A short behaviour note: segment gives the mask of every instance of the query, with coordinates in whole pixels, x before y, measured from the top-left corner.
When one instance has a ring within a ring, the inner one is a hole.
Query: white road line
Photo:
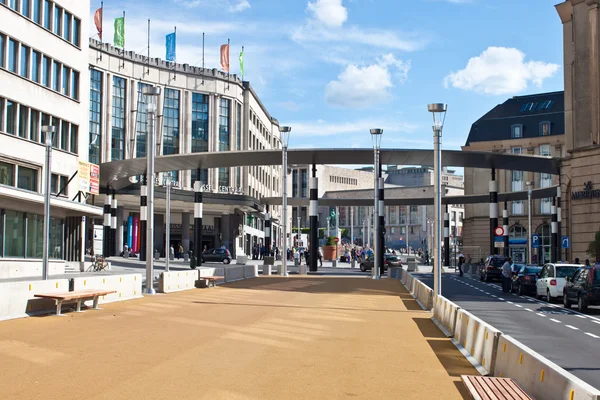
[[[533,312],[533,310],[526,308],[525,309],[526,311]]]
[[[520,298],[527,299],[527,297],[525,296],[519,296],[522,297]]]
[[[561,323],[562,322],[556,319],[550,318],[549,319],[549,320],[557,323]]]
[[[483,292],[487,295],[490,295],[490,293],[488,292]]]
[[[495,298],[498,298],[498,296],[492,294],[491,296]]]
[[[578,330],[580,329],[571,325],[564,325],[567,327],[574,330]]]
[[[600,321],[592,320],[593,323],[600,324]]]
[[[515,304],[513,302],[509,301],[506,302],[509,304]]]
[[[505,301],[505,299],[498,297],[499,300],[504,301]]]
[[[594,334],[586,332],[585,333],[585,334],[594,338],[600,338],[600,336],[598,336]]]
[[[514,304],[516,307],[523,308],[523,306],[516,304]]]
[[[527,298],[528,301],[535,302],[535,300],[531,298]]]
[[[573,312],[569,312],[569,315],[574,315],[578,317],[583,319],[587,319],[587,317],[582,315],[571,313]]]
[[[547,316],[541,313],[535,313],[538,315],[542,317],[546,317]]]

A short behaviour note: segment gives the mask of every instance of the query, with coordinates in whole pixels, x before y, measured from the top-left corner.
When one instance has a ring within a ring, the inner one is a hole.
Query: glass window
[[[547,136],[551,134],[551,126],[550,122],[544,121],[546,122],[541,122],[539,125],[539,135],[542,136]]]
[[[4,68],[5,66],[5,52],[6,40],[6,36],[0,34],[0,68]]]
[[[522,125],[518,124],[512,126],[512,130],[511,137],[514,138],[521,138],[522,136]]]
[[[52,29],[51,28],[52,14],[53,3],[49,0],[44,0],[44,27],[48,30]]]
[[[19,11],[19,0],[9,0],[9,7],[16,11]]]
[[[78,126],[74,124],[71,124],[70,141],[69,151],[74,154],[78,154]]]
[[[30,112],[29,136],[29,139],[36,142],[39,142],[40,127],[39,122],[40,115],[38,111],[31,109]]]
[[[74,44],[78,47],[80,47],[80,40],[81,22],[78,18],[73,18],[73,30],[72,43]]]
[[[140,82],[138,82],[137,110],[136,121],[136,157],[145,157],[147,153],[146,152],[147,143],[146,139],[147,131],[146,133],[148,118],[146,97],[143,93],[143,89],[147,87],[151,87],[152,85]],[[192,123],[192,131],[193,129],[193,121]]]
[[[71,76],[71,97],[76,100],[79,100],[79,72],[73,70]]]
[[[18,136],[23,138],[27,138],[28,134],[27,126],[29,117],[28,113],[29,109],[25,106],[21,105],[19,107],[19,119]]]
[[[27,252],[26,256],[29,258],[43,258],[43,216],[35,214],[27,214]]]
[[[35,23],[40,24],[41,22],[41,5],[40,7],[41,0],[33,0],[32,18]]]
[[[236,150],[241,150],[242,141],[242,137],[241,133],[242,129],[242,109],[241,104],[237,103],[236,104],[237,109],[236,122]]]
[[[14,171],[15,165],[0,161],[0,184],[10,186],[14,186]]]
[[[220,99],[219,116],[219,134],[218,151],[230,151],[230,134],[229,130],[230,122],[230,100],[222,98]],[[229,186],[229,168],[219,168],[219,185],[225,186]]]
[[[208,151],[208,119],[209,97],[206,95],[199,93],[192,93],[192,133],[191,137],[192,141],[191,146],[191,152],[204,152]],[[206,183],[208,175],[208,170],[203,169],[201,170],[192,170],[191,176],[192,182],[199,180]]]
[[[51,78],[50,80],[51,74],[52,61],[49,57],[43,56],[42,67],[42,84],[47,87],[49,88],[51,84]]]
[[[307,194],[308,173],[307,169],[302,169],[301,172],[301,197],[305,198],[308,197]]]
[[[40,69],[41,55],[38,51],[32,50],[32,63],[31,77],[34,81],[39,83],[40,81]]]
[[[17,68],[18,48],[18,44],[15,40],[11,39],[9,39],[8,60],[8,67],[9,71],[16,73],[17,73]]]
[[[524,213],[524,206],[523,201],[513,201],[512,204],[512,214],[515,215],[523,215]]]
[[[37,175],[38,171],[35,169],[29,168],[22,166],[18,166],[17,171],[17,188],[33,191],[37,191]]]
[[[20,70],[20,74],[22,77],[29,78],[29,47],[22,45],[21,44]]]
[[[125,129],[125,103],[126,83],[125,79],[117,76],[113,76],[112,122],[111,160],[120,160],[124,159]]]
[[[72,19],[72,15],[69,13],[65,11],[64,14],[63,36],[63,38],[68,41],[71,41],[71,33]]]
[[[56,35],[60,36],[62,32],[62,23],[63,11],[61,7],[55,5],[54,16],[54,22],[53,31]]]
[[[180,93],[178,90],[170,89],[165,89],[165,93],[163,109],[163,122],[163,155],[179,153],[179,125]],[[173,180],[178,181],[178,171],[172,171],[171,174]]]
[[[62,77],[61,81],[62,87],[62,94],[69,96],[69,87],[71,76],[71,69],[65,66],[63,66],[62,73]]]
[[[7,257],[24,257],[25,251],[25,233],[24,224],[25,222],[24,213],[10,210],[5,210],[5,240],[4,247],[5,251],[4,255]]]
[[[49,255],[50,258],[55,259],[63,259],[63,219],[51,218],[50,225]]]
[[[543,214],[551,214],[551,210],[552,202],[551,198],[544,198],[546,199],[542,199],[540,203],[540,213]]]
[[[540,155],[543,156],[551,156],[551,151],[549,143],[544,145],[540,145]]]
[[[60,135],[60,141],[59,146],[61,150],[65,150],[66,151],[68,150],[69,140],[69,124],[68,122],[63,120],[61,124]]]
[[[52,89],[58,92],[60,89],[60,78],[61,74],[62,66],[59,62],[55,61],[53,62],[52,81]]]
[[[30,0],[21,0],[21,11],[23,15],[29,18],[30,18],[31,14],[30,5]]]
[[[6,104],[6,131],[7,133],[15,135],[16,133],[17,118],[16,117],[17,109],[17,105],[13,102],[7,99]]]
[[[221,186],[228,186],[230,185],[229,174],[229,168],[219,168],[218,171],[218,185]]]
[[[56,195],[60,192],[62,196],[66,196],[68,195],[67,188],[68,178],[65,176],[61,176],[56,174],[52,174],[51,179],[51,194]]]
[[[90,101],[89,124],[89,162],[96,164],[100,164],[101,127],[101,115],[102,109],[101,105],[102,99],[102,72],[91,68],[90,73]]]

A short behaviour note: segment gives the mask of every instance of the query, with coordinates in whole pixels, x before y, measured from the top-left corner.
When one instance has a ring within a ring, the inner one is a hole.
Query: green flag
[[[243,81],[244,77],[244,49],[242,46],[242,50],[239,55],[240,68],[242,79]]]
[[[124,27],[125,22],[125,18],[123,17],[118,17],[120,18],[115,18],[114,23],[114,46],[124,48],[125,40],[125,36],[124,38],[125,32],[125,25]]]

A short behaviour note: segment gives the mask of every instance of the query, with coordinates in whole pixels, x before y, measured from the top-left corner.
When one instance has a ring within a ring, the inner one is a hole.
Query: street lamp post
[[[380,279],[380,270],[382,266],[381,253],[380,255],[381,250],[379,244],[381,237],[381,232],[380,219],[379,217],[384,210],[380,210],[379,197],[379,187],[380,183],[379,170],[379,165],[380,161],[379,156],[381,142],[381,138],[383,133],[383,129],[371,129],[370,132],[373,144],[374,154],[374,165],[373,169],[374,177],[374,216],[373,220],[374,232],[373,250],[374,254],[374,264],[372,270],[372,279]]]
[[[45,182],[44,205],[44,227],[43,248],[43,279],[47,281],[49,270],[49,250],[50,228],[50,204],[51,182],[51,158],[53,138],[56,128],[53,126],[42,126],[42,132],[44,135],[44,141],[46,148],[46,154],[44,170],[45,172]]]
[[[171,172],[166,173],[166,233],[165,237],[166,241],[165,252],[166,257],[165,264],[165,271],[168,272],[170,271],[170,224],[171,218],[170,214],[171,188]]]
[[[283,176],[282,185],[282,209],[283,233],[282,264],[281,276],[288,276],[287,267],[287,245],[286,241],[287,231],[287,163],[287,152],[290,134],[291,134],[291,127],[287,126],[279,126],[280,138],[282,145],[282,172]]]
[[[154,193],[155,181],[154,170],[155,146],[155,140],[156,132],[155,123],[157,108],[157,100],[161,92],[161,87],[143,87],[142,94],[146,96],[147,111],[148,115],[147,134],[147,150],[148,154],[147,161],[147,209],[146,252],[146,294],[156,294],[153,285],[154,273],[153,269],[154,259],[153,255],[154,249]]]
[[[330,234],[330,225],[331,217],[328,216],[327,219],[327,235],[329,238]]]
[[[532,189],[534,182],[530,181],[526,181],[526,185],[528,189],[528,236],[527,240],[528,246],[528,265],[532,265],[532,244],[531,240],[532,236],[532,217],[531,213],[532,205]]]
[[[442,103],[434,103],[428,105],[428,111],[432,113],[433,121],[434,157],[434,207],[435,215],[434,219],[435,223],[434,236],[434,293],[441,296],[441,287],[442,261],[440,243],[442,232],[442,215],[441,192],[441,141],[442,131],[447,109],[447,105]]]

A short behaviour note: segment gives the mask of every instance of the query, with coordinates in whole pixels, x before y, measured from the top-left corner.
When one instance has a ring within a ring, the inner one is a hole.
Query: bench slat
[[[116,293],[116,290],[103,290],[85,289],[87,290],[82,290],[70,292],[48,293],[34,294],[35,297],[45,298],[57,300],[73,300],[85,298],[89,297],[102,296],[114,293]]]
[[[488,377],[480,376],[474,376],[462,375],[461,378],[472,396],[476,400],[532,400],[515,381],[509,378]]]
[[[225,278],[224,276],[202,276],[198,278],[212,281],[217,280],[221,280]]]

